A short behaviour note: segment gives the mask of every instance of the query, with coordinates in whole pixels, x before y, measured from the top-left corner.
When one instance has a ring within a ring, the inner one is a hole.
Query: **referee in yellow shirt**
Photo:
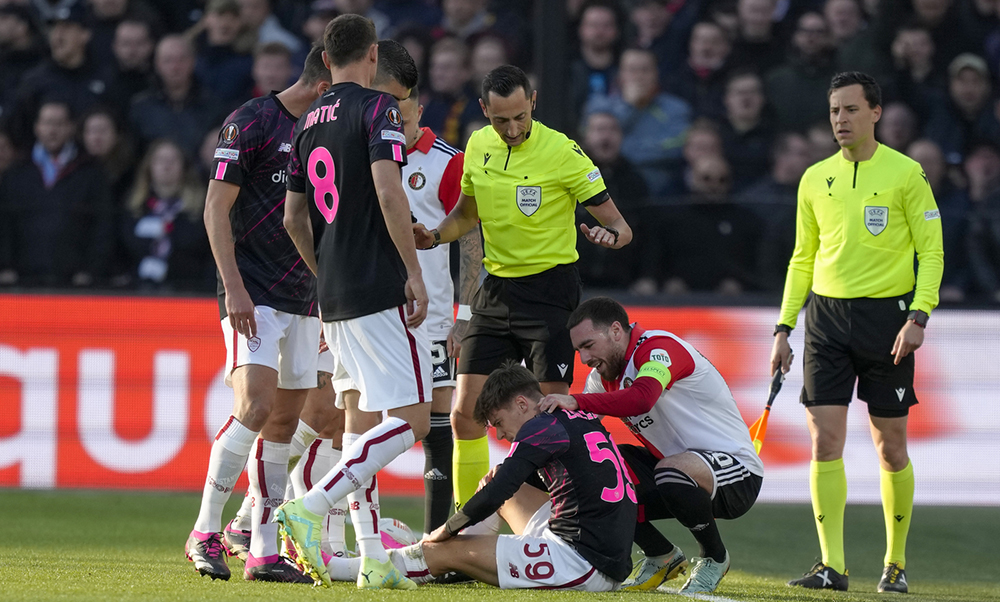
[[[489,374],[507,359],[523,360],[541,383],[543,393],[568,394],[573,377],[574,351],[565,323],[580,301],[581,283],[577,268],[575,206],[578,201],[604,226],[580,228],[592,243],[617,250],[630,242],[633,233],[608,194],[601,172],[572,139],[531,119],[536,96],[523,70],[506,64],[491,71],[482,82],[481,108],[491,124],[473,133],[466,148],[461,194],[454,210],[433,230],[414,225],[417,248],[426,248],[455,240],[481,223],[484,241],[484,264],[488,273],[470,308],[460,305],[458,319],[469,319],[468,328],[461,341],[457,387],[457,403],[451,414],[455,441],[453,464],[455,503],[460,507],[475,493],[476,487],[490,466],[485,426],[474,421],[473,412],[480,391]]]
[[[918,163],[874,140],[874,131],[881,114],[881,91],[873,78],[861,72],[835,74],[828,93],[831,126],[842,151],[810,167],[801,179],[798,193],[796,242],[786,278],[780,317],[775,330],[770,370],[789,371],[793,354],[787,340],[810,289],[814,294],[806,310],[803,403],[806,407],[812,443],[810,490],[823,559],[801,578],[790,581],[789,585],[818,589],[848,590],[848,579],[843,546],[843,521],[847,492],[843,458],[848,410],[856,381],[858,398],[867,403],[873,440],[881,466],[881,490],[887,535],[885,566],[877,591],[906,592],[905,547],[913,505],[914,477],[906,446],[908,408],[918,402],[913,387],[915,350],[922,344],[929,315],[937,304],[943,266],[941,218],[927,180]],[[914,275],[914,251],[920,268]]]

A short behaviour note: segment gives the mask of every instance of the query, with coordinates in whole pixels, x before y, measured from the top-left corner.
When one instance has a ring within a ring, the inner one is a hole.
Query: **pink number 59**
[[[318,209],[328,224],[333,222],[339,206],[339,193],[336,186],[336,171],[333,159],[330,152],[326,147],[318,146],[310,153],[307,166],[307,171],[310,182],[314,188],[314,200]],[[323,165],[325,175],[320,177],[316,168],[319,164]],[[328,194],[332,197],[332,202],[328,204],[326,198]]]
[[[616,470],[617,480],[614,488],[603,487],[601,498],[604,502],[616,503],[622,500],[626,494],[633,503],[637,501],[635,491],[628,474],[624,469],[624,462],[614,444],[613,440],[609,440],[603,433],[594,431],[586,434],[584,438],[587,444],[591,460],[598,463],[609,461]],[[610,444],[610,449],[598,447],[603,443]]]

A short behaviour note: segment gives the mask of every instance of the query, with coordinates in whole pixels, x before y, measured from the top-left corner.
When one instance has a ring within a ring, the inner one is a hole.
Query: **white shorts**
[[[336,408],[345,410],[342,393],[349,390],[357,390],[358,387],[348,374],[342,362],[329,350],[319,354],[317,370],[321,372],[325,372],[331,375],[331,384],[336,394]]]
[[[254,312],[257,328],[256,336],[248,339],[233,329],[228,317],[221,320],[227,351],[225,383],[232,387],[231,377],[233,370],[244,365],[260,365],[270,367],[278,372],[278,389],[308,389],[316,387],[317,352],[321,327],[320,318],[286,313],[264,306],[255,306]]]
[[[369,412],[378,412],[431,401],[431,362],[429,345],[422,329],[408,329],[405,323],[405,307],[399,306],[376,313],[346,320],[323,323],[323,329],[328,346],[360,392],[359,409]]]
[[[529,521],[521,535],[500,535],[497,542],[496,554],[499,585],[501,589],[562,589],[592,592],[616,591],[621,585],[597,570],[569,544],[550,530],[548,524],[551,514],[551,502],[546,502],[536,512]]]

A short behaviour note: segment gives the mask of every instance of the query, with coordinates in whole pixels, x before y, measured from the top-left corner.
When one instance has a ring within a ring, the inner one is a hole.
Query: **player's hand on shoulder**
[[[446,339],[446,347],[449,358],[455,358],[459,357],[463,340],[468,327],[468,320],[456,320],[449,332]]]
[[[571,411],[575,411],[579,409],[579,405],[573,396],[569,395],[555,394],[550,394],[543,397],[539,405],[542,412],[551,413],[558,409],[563,409]]]
[[[427,315],[428,301],[428,296],[422,278],[420,274],[408,276],[405,286],[405,292],[407,300],[407,316],[406,323],[409,328],[416,328],[423,322]]]
[[[226,311],[232,328],[237,332],[248,339],[256,336],[257,328],[254,311],[254,304],[244,286],[239,286],[232,290],[226,290]]]
[[[421,223],[414,223],[412,227],[413,231],[416,248],[422,250],[431,248],[435,242],[434,239],[433,233],[429,230]]]
[[[618,237],[608,230],[601,226],[589,227],[585,224],[581,222],[580,227],[581,231],[591,243],[607,248],[613,248],[616,243]]]

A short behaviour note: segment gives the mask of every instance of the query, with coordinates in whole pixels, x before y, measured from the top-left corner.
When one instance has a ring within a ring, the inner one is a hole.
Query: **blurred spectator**
[[[912,109],[902,102],[892,102],[883,107],[882,115],[877,124],[876,131],[877,139],[891,148],[903,153],[918,136],[919,130],[916,116]]]
[[[494,35],[485,35],[478,38],[472,47],[471,56],[471,63],[472,77],[470,83],[473,91],[481,90],[482,81],[489,72],[498,67],[511,63],[504,40]]]
[[[797,189],[802,176],[812,163],[809,140],[803,135],[792,131],[779,135],[775,140],[772,152],[772,164],[769,173],[745,190],[739,200],[756,213],[762,222],[763,234],[761,238],[757,272],[760,286],[764,290],[778,293],[782,290],[789,261],[794,248],[797,201]]]
[[[117,208],[121,206],[134,178],[136,158],[133,145],[125,133],[115,113],[106,108],[96,107],[83,116],[80,136],[84,151],[98,162],[103,169],[108,184],[113,206]]]
[[[47,51],[44,41],[30,8],[15,4],[0,5],[0,116],[6,117],[13,106],[17,89],[22,77],[44,59]]]
[[[739,19],[737,7],[738,0],[716,0],[707,7],[708,15],[707,20],[717,24],[722,28],[728,40],[736,40],[739,36]]]
[[[722,101],[726,76],[725,67],[731,48],[729,40],[723,28],[714,22],[702,21],[693,26],[688,47],[688,60],[675,71],[667,74],[664,84],[664,90],[685,100],[697,114],[719,119],[724,113]]]
[[[712,292],[725,295],[736,295],[756,285],[755,266],[761,230],[759,221],[752,210],[730,199],[731,174],[727,162],[721,157],[700,158],[692,167],[692,188],[688,204],[680,208],[664,209],[651,225],[660,235],[643,247],[644,273],[657,279],[664,277],[663,292],[669,295],[679,295],[691,292]]]
[[[669,73],[678,69],[683,63],[687,54],[686,42],[701,10],[701,2],[693,0],[639,0],[630,12],[630,20],[635,30],[634,45],[651,50],[656,56],[662,80]]]
[[[421,122],[454,146],[464,147],[463,138],[467,125],[472,122],[477,122],[483,119],[477,93],[471,88],[470,81],[471,76],[468,64],[468,48],[463,42],[455,38],[449,37],[440,40],[431,48],[429,74],[429,91]]]
[[[35,124],[36,142],[29,157],[11,167],[0,182],[0,211],[5,217],[0,225],[0,269],[4,283],[28,286],[88,286],[104,274],[112,247],[112,218],[110,198],[102,170],[86,153],[80,152],[73,140],[75,130],[69,105],[60,101],[47,101],[40,106]]]
[[[773,109],[778,126],[783,129],[800,130],[828,114],[827,92],[830,81],[836,71],[832,41],[824,17],[818,13],[808,11],[798,19],[792,38],[792,51],[789,60],[766,75],[767,98]]]
[[[380,39],[388,36],[392,25],[388,16],[380,10],[374,7],[374,0],[333,0],[333,7],[341,14],[346,14],[348,13],[361,15],[371,20],[375,24],[377,34]]]
[[[641,175],[621,153],[623,134],[617,118],[610,113],[596,112],[588,116],[585,122],[582,146],[594,163],[599,168],[608,192],[623,215],[630,224],[641,224],[640,214],[648,192]],[[581,271],[581,277],[585,286],[625,288],[636,278],[637,247],[623,249],[612,253],[607,249],[589,243],[579,231],[577,248],[581,258],[577,264]],[[585,223],[592,227],[600,224],[581,206],[577,207],[577,221]]]
[[[218,148],[219,134],[224,124],[221,123],[216,126],[208,129],[204,136],[198,152],[198,161],[196,167],[199,181],[206,182],[210,180],[214,172],[215,165],[214,163],[215,159],[214,155],[217,148]]]
[[[340,14],[334,10],[321,9],[312,11],[302,25],[301,31],[303,35],[310,44],[322,43],[325,28],[329,21]],[[417,60],[415,55],[413,60]],[[416,62],[420,66],[420,62]]]
[[[114,60],[113,47],[118,25],[127,18],[141,18],[151,22],[158,18],[158,14],[143,0],[86,0],[89,10],[87,20],[91,33],[91,37],[88,48],[89,59],[96,64],[109,64]],[[83,4],[82,0],[77,2]]]
[[[840,48],[861,32],[865,25],[863,12],[857,0],[827,0],[823,7],[823,13],[830,31],[833,43],[836,47]]]
[[[831,124],[828,122],[818,122],[810,126],[806,132],[810,145],[810,154],[811,162],[814,163],[825,159],[840,151],[840,147],[832,133]]]
[[[238,0],[209,0],[202,22],[192,30],[197,56],[195,70],[195,74],[199,82],[228,108],[233,108],[248,99],[253,86],[252,71],[253,57],[237,47],[236,43],[241,31],[240,8]],[[200,29],[204,30],[195,34]]]
[[[113,77],[113,84],[109,96],[109,104],[115,107],[119,115],[123,116],[127,114],[132,101],[136,96],[150,87],[154,83],[152,64],[152,60],[155,43],[149,23],[142,20],[127,18],[119,23],[115,33],[113,49],[115,71]]]
[[[107,65],[99,65],[87,60],[87,47],[91,34],[86,24],[83,8],[77,4],[69,8],[58,10],[49,25],[50,57],[39,65],[25,74],[18,88],[11,123],[12,133],[18,145],[24,147],[29,145],[38,108],[45,100],[58,100],[67,103],[75,114],[81,114],[92,106],[104,100],[112,77]]]
[[[899,97],[917,112],[921,122],[925,122],[932,114],[934,110],[946,102],[946,91],[947,82],[942,69],[938,69],[934,62],[935,48],[934,41],[929,30],[918,24],[906,24],[898,30],[891,49],[895,70],[894,81]]]
[[[970,0],[885,0],[879,0],[877,15],[873,23],[877,40],[877,56],[888,56],[895,33],[901,25],[911,20],[927,28],[932,34],[936,48],[935,61],[938,68],[943,70],[960,54],[967,52],[982,52],[984,39],[981,34],[977,33],[978,27],[975,23],[976,17],[963,19],[962,8]]]
[[[405,47],[416,64],[420,78],[420,86],[426,86],[428,74],[428,65],[430,49],[434,40],[426,28],[412,27],[407,27],[396,34],[393,38]]]
[[[944,273],[939,294],[942,302],[962,302],[965,297],[965,289],[968,284],[968,273],[965,240],[967,229],[967,216],[970,208],[967,193],[957,187],[946,176],[948,167],[941,149],[932,141],[923,139],[913,142],[906,150],[906,154],[920,164],[931,188],[941,215],[944,249],[947,260],[944,266]]]
[[[968,147],[977,140],[984,139],[994,142],[1000,141],[1000,126],[990,104],[991,90],[990,73],[984,60],[976,54],[966,53],[955,58],[949,66],[949,101],[936,109],[925,129],[925,135],[940,146],[950,164],[961,164]]]
[[[212,290],[214,282],[208,239],[202,221],[205,191],[180,148],[170,140],[157,140],[152,143],[141,164],[122,224],[122,236],[129,251],[136,279],[140,287],[173,290]]]
[[[972,285],[975,291],[986,296],[993,302],[1000,302],[1000,195],[1000,154],[995,147],[988,145],[981,145],[971,150],[965,164],[965,169],[969,184],[968,191],[972,209],[969,215],[968,231],[966,237],[966,249]]]
[[[13,143],[9,134],[6,130],[0,128],[0,179],[2,179],[3,175],[11,166],[17,158],[17,153]]]
[[[251,96],[256,97],[262,96],[274,91],[283,91],[290,83],[293,76],[292,53],[284,44],[277,42],[271,42],[258,47],[254,54],[254,58],[252,74],[254,83],[254,87]]]
[[[756,70],[761,74],[765,74],[784,60],[784,45],[777,34],[774,16],[777,0],[737,0],[738,34],[733,46],[731,61],[732,67],[744,67]]]
[[[208,128],[220,122],[226,112],[207,91],[202,89],[194,79],[195,54],[192,45],[181,35],[168,35],[158,43],[154,57],[154,67],[158,80],[154,88],[140,95],[133,101],[130,111],[129,121],[142,146],[148,145],[152,140],[163,137],[169,138],[178,143],[188,156],[194,156]]]
[[[757,74],[751,71],[743,71],[732,74],[727,83],[724,103],[726,110],[726,117],[720,126],[725,156],[732,169],[734,192],[739,192],[766,171],[769,151],[773,137],[773,126],[765,116],[765,99],[763,82]]]
[[[617,75],[617,64],[622,34],[617,5],[610,0],[590,0],[583,6],[578,28],[579,54],[570,65],[570,81],[574,113],[578,115],[592,97],[611,95]]]
[[[304,46],[300,39],[284,28],[277,17],[272,11],[272,5],[271,0],[239,0],[239,16],[246,30],[253,39],[253,45],[258,47],[272,43],[277,43],[286,47],[292,55],[302,54],[304,60]],[[275,88],[281,90],[285,88]]]
[[[673,194],[682,191],[682,151],[685,135],[691,120],[691,108],[683,99],[660,91],[655,56],[647,49],[629,49],[622,53],[619,69],[619,93],[609,97],[593,99],[586,112],[601,110],[614,114],[621,124],[624,135],[623,154],[642,174],[653,198]]]

